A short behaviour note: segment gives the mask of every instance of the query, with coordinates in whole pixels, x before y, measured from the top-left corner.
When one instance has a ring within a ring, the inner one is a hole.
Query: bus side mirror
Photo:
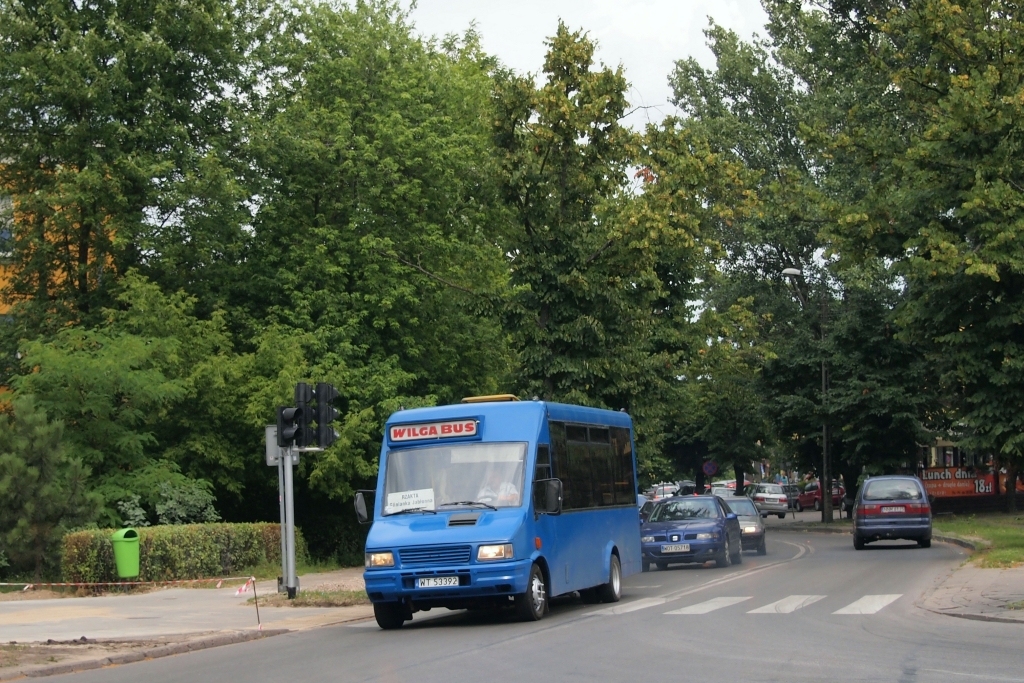
[[[365,490],[361,490],[356,493],[354,504],[356,515],[359,523],[364,524],[372,522],[372,514],[375,491]],[[367,503],[367,498],[369,498],[369,506]]]
[[[556,478],[537,480],[534,483],[534,506],[535,512],[553,515],[560,515],[562,507],[562,482]]]

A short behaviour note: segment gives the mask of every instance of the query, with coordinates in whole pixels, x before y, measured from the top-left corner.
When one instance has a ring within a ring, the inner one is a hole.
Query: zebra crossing
[[[850,603],[835,609],[835,604],[826,606],[831,615],[871,615],[876,614],[902,597],[902,594],[878,594],[876,595],[865,595]],[[791,595],[778,600],[743,611],[749,614],[790,614],[825,600],[830,596],[824,595]],[[703,615],[753,600],[754,596],[720,596],[664,612],[665,615]],[[590,612],[595,616],[608,616],[628,613],[660,606],[669,601],[663,598],[645,598]]]

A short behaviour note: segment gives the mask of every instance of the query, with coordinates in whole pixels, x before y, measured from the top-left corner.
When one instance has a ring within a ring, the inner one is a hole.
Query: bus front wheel
[[[621,595],[621,567],[618,555],[612,554],[610,562],[609,582],[597,587],[597,593],[599,598],[604,602],[619,602]]]
[[[538,564],[532,564],[526,592],[515,596],[514,601],[517,616],[523,621],[536,621],[541,619],[545,612],[547,604],[547,592],[543,574]]]
[[[402,603],[396,602],[387,602],[383,603],[374,603],[373,606],[375,619],[381,629],[387,630],[391,630],[400,628],[406,619],[406,608]]]

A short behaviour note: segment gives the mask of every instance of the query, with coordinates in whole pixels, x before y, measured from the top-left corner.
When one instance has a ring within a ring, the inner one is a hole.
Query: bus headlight
[[[364,566],[367,568],[382,567],[393,567],[395,563],[392,551],[387,551],[385,552],[379,552],[365,553],[365,557]]]
[[[477,561],[507,560],[513,558],[513,548],[512,544],[501,544],[499,545],[482,545],[478,547]]]

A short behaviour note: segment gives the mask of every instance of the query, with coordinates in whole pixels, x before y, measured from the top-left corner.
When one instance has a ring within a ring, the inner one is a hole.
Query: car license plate
[[[882,513],[904,513],[906,510],[905,506],[884,506],[880,509]]]
[[[662,545],[662,553],[671,553],[690,552],[690,544],[676,544],[672,545]]]
[[[427,577],[417,579],[417,588],[423,588],[451,587],[459,585],[459,578],[456,576],[442,576],[440,577]]]

